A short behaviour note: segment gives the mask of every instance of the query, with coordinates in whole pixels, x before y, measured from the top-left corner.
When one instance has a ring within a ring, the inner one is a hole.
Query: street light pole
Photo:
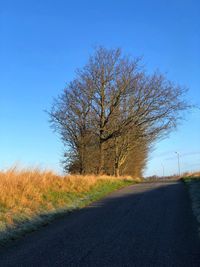
[[[161,163],[163,172],[163,178],[165,175],[164,165],[162,164]]]
[[[178,172],[180,178],[181,175],[180,164],[180,154],[178,152],[174,152],[177,154],[178,168]]]

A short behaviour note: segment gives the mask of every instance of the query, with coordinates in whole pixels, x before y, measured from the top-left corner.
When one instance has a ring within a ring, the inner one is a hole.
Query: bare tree
[[[71,167],[75,165],[79,173],[84,173],[85,169],[85,154],[86,146],[90,137],[90,129],[88,123],[88,118],[90,110],[90,98],[84,92],[84,84],[82,84],[77,80],[73,80],[55,102],[50,113],[51,122],[54,129],[58,131],[61,135],[62,139],[67,147],[67,153],[65,153],[65,157]]]
[[[141,159],[142,165],[147,157],[149,145],[165,135],[175,128],[181,117],[181,112],[189,107],[183,98],[186,89],[175,85],[163,75],[156,72],[152,75],[147,75],[141,65],[140,59],[132,59],[122,56],[120,49],[114,49],[110,50],[100,47],[95,52],[90,58],[87,65],[82,69],[77,71],[77,77],[68,85],[63,93],[54,104],[50,114],[52,126],[61,133],[62,138],[73,156],[72,165],[79,166],[79,173],[86,173],[90,172],[101,173],[106,173],[118,175],[124,170],[128,171],[134,151],[140,142],[141,150]],[[90,159],[93,154],[93,160]]]

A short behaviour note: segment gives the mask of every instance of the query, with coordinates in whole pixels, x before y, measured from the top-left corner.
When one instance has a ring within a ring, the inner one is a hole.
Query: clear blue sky
[[[196,104],[200,104],[200,2],[192,0],[170,0],[166,1],[154,0],[119,0],[84,1],[50,0],[32,0],[26,1],[16,0],[10,1],[1,1],[0,12],[0,146],[0,169],[7,167],[15,163],[19,163],[23,166],[31,166],[49,167],[56,170],[61,170],[59,162],[63,152],[63,147],[57,135],[53,133],[49,127],[47,114],[43,111],[51,106],[53,97],[57,96],[68,82],[73,78],[75,69],[85,64],[95,45],[102,45],[108,47],[121,47],[124,52],[136,56],[143,56],[148,72],[158,68],[163,72],[167,72],[169,78],[190,88],[188,98]],[[175,151],[179,151],[181,155],[181,165],[182,171],[200,169],[200,111],[197,110],[187,116],[187,120],[183,122],[176,132],[172,133],[168,139],[157,144],[156,149],[152,154],[146,171],[147,175],[162,174],[162,163],[165,168],[165,174],[171,174],[177,172],[177,165]]]

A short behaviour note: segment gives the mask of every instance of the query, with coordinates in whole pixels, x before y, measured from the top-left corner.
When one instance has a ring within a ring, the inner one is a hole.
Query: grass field
[[[74,209],[81,208],[115,190],[139,181],[139,179],[134,179],[122,177],[119,178],[107,176],[82,176],[78,175],[68,176],[60,176],[50,171],[43,171],[35,169],[19,170],[14,168],[4,172],[0,172],[0,242],[3,243],[10,239],[14,239],[28,231],[32,231],[41,225],[46,224],[54,218]]]
[[[199,226],[199,235],[200,233],[200,172],[195,172],[197,173],[192,173],[187,175],[187,176],[183,178],[183,180],[188,187],[190,195],[192,205],[192,209],[195,216],[198,222]]]

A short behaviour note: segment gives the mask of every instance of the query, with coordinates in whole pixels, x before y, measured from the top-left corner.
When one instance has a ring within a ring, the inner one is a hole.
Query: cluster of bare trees
[[[64,91],[55,101],[50,112],[51,123],[55,130],[59,132],[66,147],[66,152],[64,156],[64,166],[67,171],[74,173],[88,174],[88,173],[116,175],[117,176],[126,174],[134,176],[140,176],[146,164],[149,150],[154,142],[174,128],[180,118],[181,111],[187,108],[187,105],[182,98],[185,90],[179,86],[175,85],[164,76],[156,72],[148,76],[141,66],[141,59],[132,59],[122,56],[120,49],[116,49],[110,50],[100,47],[95,52],[90,58],[86,66],[80,70],[77,71],[76,78],[68,84]]]

